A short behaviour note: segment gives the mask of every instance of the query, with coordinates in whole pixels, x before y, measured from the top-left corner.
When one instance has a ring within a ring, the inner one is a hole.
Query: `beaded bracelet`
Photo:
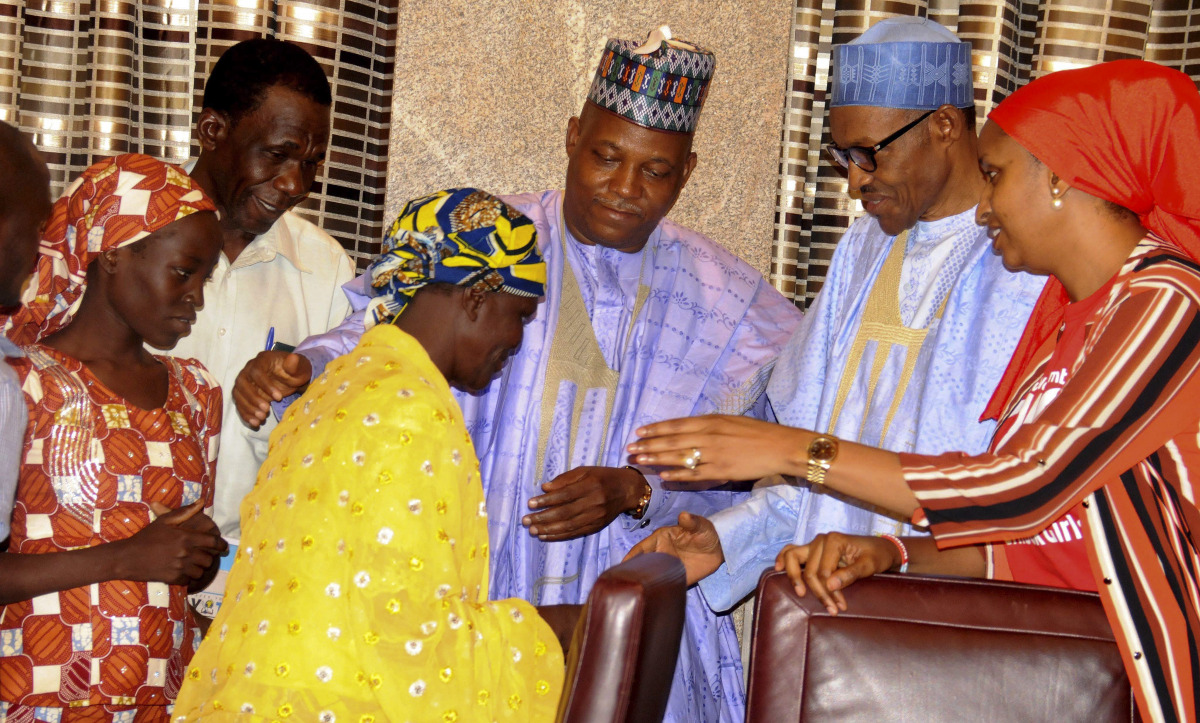
[[[901,564],[898,572],[903,573],[907,572],[909,561],[909,556],[905,543],[898,537],[888,533],[878,533],[877,536],[891,541],[899,550],[901,557]]]

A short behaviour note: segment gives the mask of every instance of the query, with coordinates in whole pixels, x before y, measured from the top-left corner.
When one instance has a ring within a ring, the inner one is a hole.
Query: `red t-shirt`
[[[994,574],[995,578],[1079,590],[1096,591],[1097,587],[1088,558],[1084,541],[1086,519],[1081,505],[1077,505],[1036,536],[993,546]],[[1069,305],[1065,310],[1062,330],[1044,374],[1029,394],[1029,400],[1022,413],[1009,418],[996,434],[996,439],[1003,439],[1018,420],[1032,418],[1039,414],[1057,397],[1073,371],[1070,365],[1073,360],[1081,359],[1087,323],[1106,298],[1108,284],[1085,299]]]

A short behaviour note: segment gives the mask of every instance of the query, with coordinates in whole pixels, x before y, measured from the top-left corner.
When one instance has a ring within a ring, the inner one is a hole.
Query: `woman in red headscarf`
[[[8,550],[0,555],[0,721],[166,720],[199,636],[185,596],[211,573],[224,544],[203,509],[210,505],[222,402],[218,386],[198,362],[150,355],[143,342],[167,349],[189,330],[222,243],[214,205],[182,170],[146,156],[122,155],[93,164],[55,204],[40,245],[35,298],[4,322],[6,335],[23,346],[25,357],[14,364],[22,383],[29,415]]]
[[[1007,267],[1053,276],[990,409],[1000,420],[988,454],[924,456],[891,453],[796,429],[740,418],[706,417],[651,424],[629,448],[638,463],[679,466],[662,477],[674,481],[755,478],[777,473],[793,475],[928,524],[935,540],[862,538],[831,534],[781,552],[776,567],[787,570],[802,594],[807,586],[834,612],[847,609],[841,590],[858,578],[890,569],[984,575],[1099,590],[1144,716],[1151,720],[1197,720],[1196,634],[1200,629],[1200,560],[1194,535],[1200,523],[1200,264],[1200,95],[1189,77],[1146,61],[1121,61],[1047,75],[1013,94],[992,113],[980,137],[980,166],[989,183],[977,211]],[[634,551],[663,550],[681,555],[695,580],[721,565],[720,543],[708,521],[682,517],[680,527],[662,529]]]

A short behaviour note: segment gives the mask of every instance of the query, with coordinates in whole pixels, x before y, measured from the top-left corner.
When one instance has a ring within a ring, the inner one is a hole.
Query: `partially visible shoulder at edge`
[[[870,274],[875,263],[882,263],[882,258],[891,248],[890,243],[894,237],[886,235],[872,216],[862,216],[851,223],[836,243],[825,274],[825,278],[822,288],[839,288],[846,283],[864,278],[865,274]],[[845,282],[839,283],[839,279],[845,279]]]
[[[446,385],[436,368],[415,339],[394,326],[383,324],[375,327],[365,333],[361,342],[354,350],[330,363],[326,368],[331,379],[353,369],[359,377],[373,376],[379,383],[376,387],[392,387],[398,378],[411,378],[423,388],[437,390]],[[421,380],[430,382],[427,387]]]
[[[892,240],[896,237],[886,234],[879,226],[877,220],[867,214],[854,220],[837,241],[830,264],[831,266],[842,257],[850,257],[845,263],[852,259],[857,259],[865,255],[876,253],[885,253],[891,249]]]
[[[717,241],[700,232],[681,225],[668,218],[660,222],[659,230],[660,234],[668,235],[675,243],[699,249],[711,255],[713,262],[730,276],[737,276],[746,280],[763,281],[762,273]],[[681,258],[688,258],[688,255],[681,254]],[[698,260],[694,254],[690,257]]]
[[[293,210],[289,210],[282,215],[277,223],[283,223],[296,242],[302,254],[327,254],[330,259],[344,258],[350,263],[349,255],[340,243],[322,228],[302,217]]]
[[[22,356],[18,357],[5,357],[0,363],[6,366],[7,370],[0,370],[0,377],[15,377],[19,384],[23,384],[25,380],[33,370],[33,365],[27,356]]]
[[[539,192],[531,192],[508,195],[501,195],[497,197],[513,209],[528,217],[533,222],[538,233],[538,246],[545,254],[549,245],[551,231],[547,217],[545,204],[547,197],[556,191],[550,190]]]
[[[555,192],[552,188],[551,190],[513,194],[502,194],[496,197],[516,210],[532,218],[532,213],[536,213],[534,209],[543,207],[544,198]]]
[[[1165,276],[1176,277],[1178,282],[1200,290],[1200,263],[1193,259],[1173,244],[1159,240],[1152,236],[1142,241],[1126,263],[1124,274],[1130,288],[1146,284],[1155,284],[1155,279]]]

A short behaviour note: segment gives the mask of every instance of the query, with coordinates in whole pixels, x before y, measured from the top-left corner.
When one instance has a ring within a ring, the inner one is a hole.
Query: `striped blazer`
[[[1174,245],[1150,235],[1142,240],[1111,282],[1095,293],[1106,295],[1087,323],[1085,342],[1058,397],[1033,418],[1019,419],[1022,404],[1044,375],[1056,340],[1048,341],[1037,356],[1005,416],[1018,418],[984,455],[901,456],[905,476],[940,547],[1014,540],[1038,533],[1078,503],[1086,509],[1085,538],[1093,571],[1144,718],[1155,721],[1195,721],[1197,712],[1197,631],[1200,627],[1200,563],[1194,533],[1199,530],[1200,463],[1200,267]]]

